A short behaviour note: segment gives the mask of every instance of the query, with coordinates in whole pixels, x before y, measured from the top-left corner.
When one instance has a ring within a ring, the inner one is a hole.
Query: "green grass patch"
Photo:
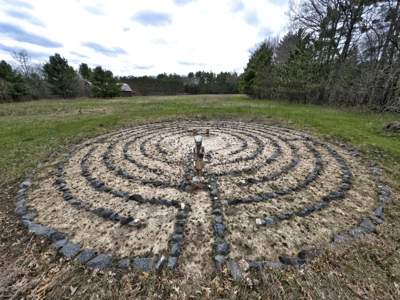
[[[141,97],[109,99],[50,100],[22,103],[0,104],[0,134],[1,138],[0,149],[0,171],[1,183],[23,178],[29,170],[45,159],[58,148],[76,143],[83,139],[121,128],[161,119],[175,119],[183,117],[210,119],[231,119],[267,123],[284,124],[314,133],[318,133],[343,142],[382,164],[398,179],[400,170],[400,135],[383,132],[382,127],[388,123],[399,119],[397,115],[366,113],[350,110],[301,105],[275,101],[253,100],[241,95],[197,95],[189,96]]]

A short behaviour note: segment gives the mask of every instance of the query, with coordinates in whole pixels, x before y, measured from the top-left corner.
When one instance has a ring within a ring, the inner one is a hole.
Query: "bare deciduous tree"
[[[274,49],[272,64],[277,67],[277,73],[258,63],[259,59],[255,59],[262,47],[258,45],[251,53],[249,62],[241,79],[241,86],[243,91],[255,97],[271,97],[259,92],[268,88],[274,76],[274,89],[278,97],[305,103],[340,105],[362,105],[374,109],[400,112],[400,1],[394,0],[292,0],[290,4],[289,15],[291,32],[285,35]],[[262,66],[262,71],[258,66]]]

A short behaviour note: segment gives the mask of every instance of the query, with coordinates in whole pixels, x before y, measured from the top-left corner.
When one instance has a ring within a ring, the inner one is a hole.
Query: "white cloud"
[[[244,10],[245,5],[244,4],[242,0],[232,0],[230,1],[231,11],[235,13],[235,12],[239,12],[243,10]]]
[[[256,10],[252,9],[254,10],[249,10],[245,11],[244,18],[245,22],[249,25],[257,28],[259,26],[260,22],[258,15]]]
[[[83,0],[79,1],[30,0],[26,9],[46,26],[38,26],[18,19],[18,14],[5,14],[11,9],[18,9],[18,5],[13,5],[13,0],[5,4],[0,1],[0,20],[5,24],[18,24],[18,33],[31,32],[49,42],[49,46],[45,47],[39,43],[33,44],[20,39],[14,30],[14,36],[6,35],[0,31],[2,46],[0,50],[0,58],[11,61],[11,54],[6,49],[25,49],[34,53],[60,53],[77,69],[80,61],[94,68],[100,62],[103,67],[111,70],[115,75],[156,75],[164,72],[169,73],[186,74],[192,71],[204,70],[217,72],[224,71],[242,71],[248,60],[248,50],[263,39],[265,34],[278,35],[286,21],[284,13],[287,9],[287,1],[239,0],[201,0],[195,1],[177,0],[173,1],[161,0],[135,1],[120,0],[108,1]],[[63,47],[52,48],[50,41]]]

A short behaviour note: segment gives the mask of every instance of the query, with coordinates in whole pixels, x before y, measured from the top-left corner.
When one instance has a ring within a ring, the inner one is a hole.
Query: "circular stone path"
[[[20,214],[25,225],[38,235],[46,235],[55,241],[53,245],[63,256],[73,258],[94,268],[104,269],[111,266],[126,270],[133,268],[148,270],[179,267],[192,276],[206,274],[226,263],[232,275],[239,279],[248,268],[279,267],[283,264],[301,266],[320,249],[330,243],[336,244],[375,231],[383,221],[385,203],[391,201],[388,187],[379,181],[380,172],[378,168],[368,167],[357,152],[340,144],[327,144],[292,129],[276,126],[226,121],[205,122],[178,121],[145,124],[104,135],[77,146],[71,153],[56,152],[21,184],[16,212]],[[206,151],[204,174],[206,181],[202,189],[190,181],[194,175],[192,156],[195,134],[203,135],[203,145]]]

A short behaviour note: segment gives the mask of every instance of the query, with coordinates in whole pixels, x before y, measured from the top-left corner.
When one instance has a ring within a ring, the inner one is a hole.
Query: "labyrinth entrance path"
[[[193,276],[208,274],[226,262],[232,267],[248,263],[252,266],[279,266],[280,260],[296,257],[301,250],[320,249],[351,237],[357,237],[374,228],[381,221],[379,211],[382,199],[376,176],[355,151],[343,145],[325,143],[296,130],[272,125],[229,121],[181,121],[159,122],[140,125],[94,138],[83,143],[68,152],[62,151],[56,153],[39,167],[26,185],[23,221],[31,230],[48,235],[56,241],[54,245],[61,254],[92,266],[150,270],[163,267],[178,268]],[[205,188],[199,189],[189,180],[194,176],[192,153],[195,131],[202,136],[206,153],[204,170]]]

